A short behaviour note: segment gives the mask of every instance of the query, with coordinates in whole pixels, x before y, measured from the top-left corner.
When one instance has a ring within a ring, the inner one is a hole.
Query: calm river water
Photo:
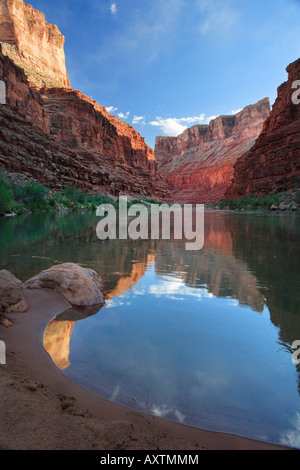
[[[242,213],[205,211],[205,244],[201,251],[186,251],[184,241],[175,240],[114,240],[100,241],[96,235],[97,217],[91,214],[60,214],[22,216],[0,220],[0,249],[1,269],[8,269],[23,281],[57,263],[73,262],[96,270],[103,279],[106,304],[97,314],[83,313],[72,309],[53,319],[44,332],[44,346],[63,374],[103,397],[134,409],[196,427],[232,433],[265,441],[287,444],[300,449],[300,367],[292,359],[292,343],[300,338],[300,213]]]

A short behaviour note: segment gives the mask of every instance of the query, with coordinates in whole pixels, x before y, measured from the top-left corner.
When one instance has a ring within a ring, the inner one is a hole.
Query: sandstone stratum
[[[155,146],[155,155],[159,165],[159,171],[166,181],[175,201],[183,203],[212,203],[217,202],[224,198],[225,193],[231,182],[234,171],[233,167],[238,158],[250,149],[259,135],[270,112],[270,100],[266,98],[257,103],[246,107],[236,115],[220,116],[213,120],[207,125],[196,125],[186,130],[177,137],[171,137],[157,136]]]
[[[300,105],[298,100],[293,100],[293,94],[300,96],[299,91],[295,93],[294,83],[300,81],[300,58],[289,65],[286,70],[288,74],[288,80],[278,87],[278,95],[269,117],[264,124],[262,132],[251,149],[240,158],[234,165],[234,174],[232,183],[226,192],[226,197],[236,199],[246,194],[261,194],[279,191],[286,191],[300,187]]]
[[[30,5],[23,2],[23,0],[0,0],[0,41],[2,45],[3,54],[11,56],[16,64],[25,69],[29,83],[33,86],[38,86],[46,82],[47,86],[70,86],[65,61],[64,47],[65,39],[56,25],[53,25],[46,22],[44,13],[35,9]]]
[[[23,177],[33,178],[54,189],[59,190],[69,185],[75,186],[88,193],[101,193],[117,196],[121,193],[139,197],[155,197],[162,200],[168,196],[167,187],[158,173],[157,163],[153,151],[133,127],[109,114],[102,106],[79,91],[71,88],[65,64],[64,38],[56,26],[46,22],[43,14],[21,0],[0,0],[0,79],[6,83],[6,105],[0,106],[0,166],[12,173],[22,174]]]

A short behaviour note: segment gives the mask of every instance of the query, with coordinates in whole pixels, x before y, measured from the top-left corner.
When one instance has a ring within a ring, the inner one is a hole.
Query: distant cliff
[[[176,201],[190,203],[204,203],[215,202],[222,199],[231,182],[233,175],[233,166],[238,158],[251,148],[262,129],[264,122],[270,114],[270,99],[266,98],[253,105],[248,106],[235,115],[220,116],[213,120],[207,125],[196,125],[186,130],[177,137],[157,137],[155,145],[155,155],[159,165],[159,170],[166,182]]]
[[[292,85],[300,79],[300,58],[287,67],[288,80],[278,88],[278,95],[269,117],[265,123],[262,132],[252,148],[235,162],[233,181],[226,193],[226,198],[238,198],[245,194],[257,194],[270,193],[274,191],[284,191],[300,187],[300,105],[292,99],[295,89]]]
[[[109,114],[102,106],[79,91],[71,89],[65,65],[64,39],[56,26],[46,23],[44,14],[19,0],[0,0],[0,79],[5,82],[7,91],[6,105],[0,107],[0,165],[9,171],[32,177],[58,190],[70,184],[88,192],[103,192],[117,196],[121,193],[164,199],[167,193],[167,187],[158,174],[156,161],[153,150],[147,146],[144,139],[133,127]]]

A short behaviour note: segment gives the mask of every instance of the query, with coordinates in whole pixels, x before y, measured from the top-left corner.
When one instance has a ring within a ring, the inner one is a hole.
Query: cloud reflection
[[[300,412],[297,412],[292,423],[292,427],[289,431],[284,432],[281,438],[281,444],[300,449]]]

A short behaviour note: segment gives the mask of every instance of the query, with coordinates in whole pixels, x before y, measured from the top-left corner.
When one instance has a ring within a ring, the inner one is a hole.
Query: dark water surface
[[[45,330],[44,345],[53,360],[65,375],[103,397],[134,409],[190,425],[207,429],[233,433],[265,441],[286,444],[300,448],[300,366],[292,362],[292,343],[300,338],[300,241],[300,213],[251,214],[205,211],[205,248],[195,252],[186,252],[184,241],[148,240],[99,241],[96,236],[97,217],[86,214],[24,216],[0,220],[0,249],[1,269],[8,269],[23,281],[57,263],[74,262],[96,270],[103,279],[106,304],[97,314],[90,315],[71,309],[53,320]]]

